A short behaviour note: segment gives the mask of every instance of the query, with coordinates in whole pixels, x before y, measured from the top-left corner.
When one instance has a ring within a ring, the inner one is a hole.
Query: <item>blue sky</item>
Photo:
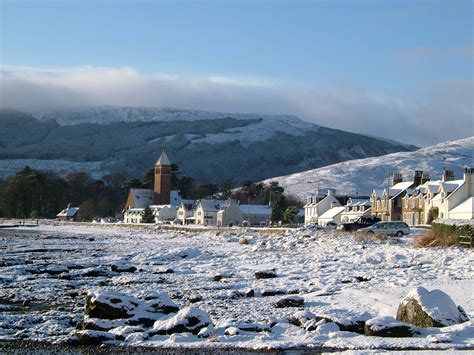
[[[349,113],[363,109],[359,116],[377,115],[377,105],[383,104],[389,120],[399,110],[412,109],[411,113],[401,112],[413,120],[420,101],[426,106],[448,86],[454,101],[446,104],[455,110],[461,127],[472,120],[472,107],[466,99],[472,94],[473,64],[473,1],[362,1],[104,1],[1,1],[1,65],[6,90],[11,79],[11,71],[19,72],[21,67],[28,67],[30,80],[34,71],[36,84],[45,82],[37,75],[63,75],[76,70],[76,82],[67,87],[72,90],[83,81],[77,79],[87,66],[87,81],[95,73],[97,78],[120,74],[126,68],[142,79],[167,78],[182,82],[175,88],[177,96],[169,101],[158,100],[160,105],[186,106],[193,105],[200,109],[239,111],[255,110],[264,113],[291,113],[321,124],[332,123],[337,128],[358,127],[360,117]],[[230,105],[198,104],[189,99],[189,95],[200,96],[199,92],[180,94],[181,87],[186,79],[195,85],[202,86],[201,80],[220,84],[208,90],[239,99]],[[347,107],[346,120],[336,121],[334,112],[303,109],[329,96],[332,100],[345,99],[343,106],[357,100],[357,107]],[[274,92],[293,97],[292,102],[302,101],[299,106],[275,104],[272,111],[272,98],[280,100]],[[247,104],[241,86],[247,87],[262,100],[261,106],[254,100]],[[115,104],[121,100],[104,97],[103,101],[92,104]],[[131,103],[153,105],[154,100]],[[358,96],[369,97],[373,102],[365,102]],[[317,100],[311,100],[312,95],[319,95]],[[22,101],[16,97],[9,102]],[[435,141],[444,140],[440,135]]]

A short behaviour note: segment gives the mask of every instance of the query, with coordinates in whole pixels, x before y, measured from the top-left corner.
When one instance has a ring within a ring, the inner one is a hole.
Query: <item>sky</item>
[[[458,0],[389,0],[279,1],[275,0],[233,1],[78,1],[74,0],[46,1],[0,0],[0,106],[33,112],[66,107],[106,105],[164,107],[231,112],[271,114],[291,114],[320,125],[392,139],[421,146],[474,135],[473,42],[474,2]]]

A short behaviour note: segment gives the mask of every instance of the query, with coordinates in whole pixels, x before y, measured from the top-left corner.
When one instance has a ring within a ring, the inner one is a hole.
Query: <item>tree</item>
[[[295,223],[295,218],[299,211],[298,210],[296,206],[288,206],[284,213],[284,222],[287,223]]]
[[[90,221],[94,218],[95,214],[95,204],[93,200],[94,199],[89,198],[80,204],[79,213],[79,220],[84,222],[85,221]]]
[[[428,212],[427,222],[428,224],[432,224],[433,221],[438,218],[439,215],[439,211],[438,207],[432,207]]]
[[[141,187],[148,189],[154,189],[155,174],[155,170],[156,169],[152,168],[146,172],[143,181],[143,186]]]
[[[155,223],[155,217],[152,211],[149,206],[146,206],[144,210],[144,212],[142,218],[142,223]]]
[[[272,208],[272,216],[271,218],[273,223],[277,222],[282,221],[284,216],[284,213],[287,207],[287,204],[285,196],[283,194],[279,194],[273,207]]]
[[[232,193],[232,189],[234,185],[232,179],[228,179],[221,185],[219,193],[220,192],[221,192],[223,199],[227,199],[231,197]]]

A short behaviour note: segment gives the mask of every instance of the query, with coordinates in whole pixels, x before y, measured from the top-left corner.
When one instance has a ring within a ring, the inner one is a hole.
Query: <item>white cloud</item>
[[[409,100],[354,88],[318,88],[288,85],[260,79],[217,76],[199,77],[168,75],[145,75],[130,67],[112,68],[87,67],[50,69],[8,66],[1,66],[0,71],[0,107],[5,107],[31,111],[78,106],[105,105],[187,108],[228,112],[275,114],[295,114],[304,119],[324,126],[389,138],[422,146],[445,140],[462,138],[473,134],[473,87],[469,80],[443,83],[424,92],[412,93]]]

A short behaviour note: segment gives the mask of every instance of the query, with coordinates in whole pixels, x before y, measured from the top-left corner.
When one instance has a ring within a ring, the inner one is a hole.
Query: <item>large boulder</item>
[[[373,318],[365,322],[365,326],[364,330],[366,336],[392,337],[412,337],[416,332],[416,328],[410,324],[398,321],[392,317],[376,317],[378,318]]]
[[[255,272],[255,275],[256,279],[263,279],[276,278],[277,276],[277,275],[274,269],[270,269],[272,270],[264,270]]]
[[[429,291],[422,287],[417,287],[410,292],[401,302],[398,308],[396,320],[409,323],[421,327],[442,327],[462,323],[469,320],[468,316],[460,306],[456,306],[452,299],[447,294],[440,290]]]
[[[113,291],[108,291],[100,293],[89,292],[86,297],[85,314],[92,318],[107,319],[118,319],[129,318],[133,316],[135,310],[140,303],[138,299],[122,293]]]
[[[178,333],[191,333],[197,335],[201,329],[205,328],[213,324],[211,319],[207,313],[195,307],[186,307],[173,316],[166,319],[157,320],[154,324],[150,332],[150,336],[157,335],[164,335]]]
[[[275,303],[275,308],[279,308],[298,307],[304,307],[304,298],[299,296],[290,296],[282,299]]]

